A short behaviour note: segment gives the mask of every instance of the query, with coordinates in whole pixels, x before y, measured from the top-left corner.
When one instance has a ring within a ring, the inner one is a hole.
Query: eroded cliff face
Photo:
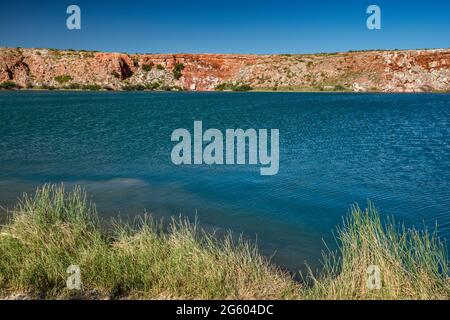
[[[130,88],[164,89],[177,88],[194,91],[212,91],[221,83],[247,84],[256,89],[308,91],[325,91],[340,90],[363,91],[402,92],[450,91],[450,49],[428,50],[354,52],[329,54],[287,55],[250,55],[214,54],[130,54],[44,49],[17,49],[1,48],[0,53],[0,83],[11,81],[24,88],[80,88],[89,85],[112,90],[118,90]],[[179,75],[172,71],[180,64],[184,67]]]

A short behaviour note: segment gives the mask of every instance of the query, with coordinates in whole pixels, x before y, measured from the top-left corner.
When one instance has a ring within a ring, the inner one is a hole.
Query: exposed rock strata
[[[22,87],[32,87],[73,88],[96,84],[100,87],[115,90],[132,87],[149,88],[180,88],[193,91],[212,91],[219,84],[224,83],[247,84],[256,89],[283,90],[328,91],[337,90],[399,92],[450,91],[450,49],[428,50],[352,52],[329,54],[293,55],[246,55],[224,54],[131,54],[42,49],[18,49],[0,48],[0,83],[11,81]],[[180,63],[184,65],[181,77],[177,80],[173,73],[174,66]],[[70,76],[69,80],[61,81],[56,80],[62,76]]]

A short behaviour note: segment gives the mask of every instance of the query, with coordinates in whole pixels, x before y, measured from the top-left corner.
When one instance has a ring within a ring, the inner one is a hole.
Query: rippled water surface
[[[53,92],[0,92],[0,206],[11,206],[23,192],[32,192],[37,185],[48,182],[61,182],[84,185],[101,215],[135,215],[148,211],[159,217],[174,215],[197,216],[203,225],[221,230],[228,229],[257,241],[263,253],[272,256],[274,262],[295,270],[306,262],[315,265],[323,247],[322,239],[334,247],[332,231],[355,202],[364,207],[369,198],[385,214],[393,214],[397,220],[409,225],[434,227],[437,221],[441,236],[448,238],[450,231],[450,95],[433,94],[413,95],[274,93],[109,93]],[[280,170],[277,176],[260,176],[258,166],[174,166],[170,159],[172,130],[187,127],[192,133],[194,120],[202,120],[204,128],[216,128],[222,130],[229,128],[276,128],[280,130]]]

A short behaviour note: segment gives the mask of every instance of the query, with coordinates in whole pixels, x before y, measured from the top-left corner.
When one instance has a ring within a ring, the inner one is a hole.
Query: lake
[[[396,221],[421,228],[424,224],[433,229],[437,222],[440,236],[447,239],[450,234],[450,94],[263,93],[107,92],[22,92],[0,92],[0,206],[11,207],[23,192],[32,192],[38,186],[47,182],[84,185],[102,217],[122,215],[128,217],[149,212],[157,217],[184,216],[197,219],[205,227],[232,231],[258,243],[262,253],[272,257],[273,262],[294,271],[303,268],[305,261],[314,267],[318,263],[324,240],[332,249],[336,246],[332,232],[355,202],[363,207],[372,200],[383,216],[393,215]],[[223,131],[229,128],[280,129],[280,158],[278,175],[260,176],[260,166],[238,165],[201,165],[177,166],[172,163],[170,154],[175,143],[171,141],[171,133],[178,128],[186,128],[192,132],[194,120],[202,121],[205,128],[216,128]]]

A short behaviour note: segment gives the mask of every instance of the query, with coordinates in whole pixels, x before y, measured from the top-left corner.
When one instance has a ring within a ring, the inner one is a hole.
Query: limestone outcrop
[[[206,54],[132,54],[66,50],[43,49],[0,48],[0,84],[4,82],[13,82],[22,88],[36,88],[75,89],[89,87],[101,88],[109,90],[148,89],[180,89],[192,91],[211,91],[221,84],[245,84],[255,89],[268,90],[311,91],[350,91],[409,92],[450,91],[450,49],[390,51],[366,51],[324,54],[272,55]],[[175,73],[176,65],[182,65],[180,74]]]

